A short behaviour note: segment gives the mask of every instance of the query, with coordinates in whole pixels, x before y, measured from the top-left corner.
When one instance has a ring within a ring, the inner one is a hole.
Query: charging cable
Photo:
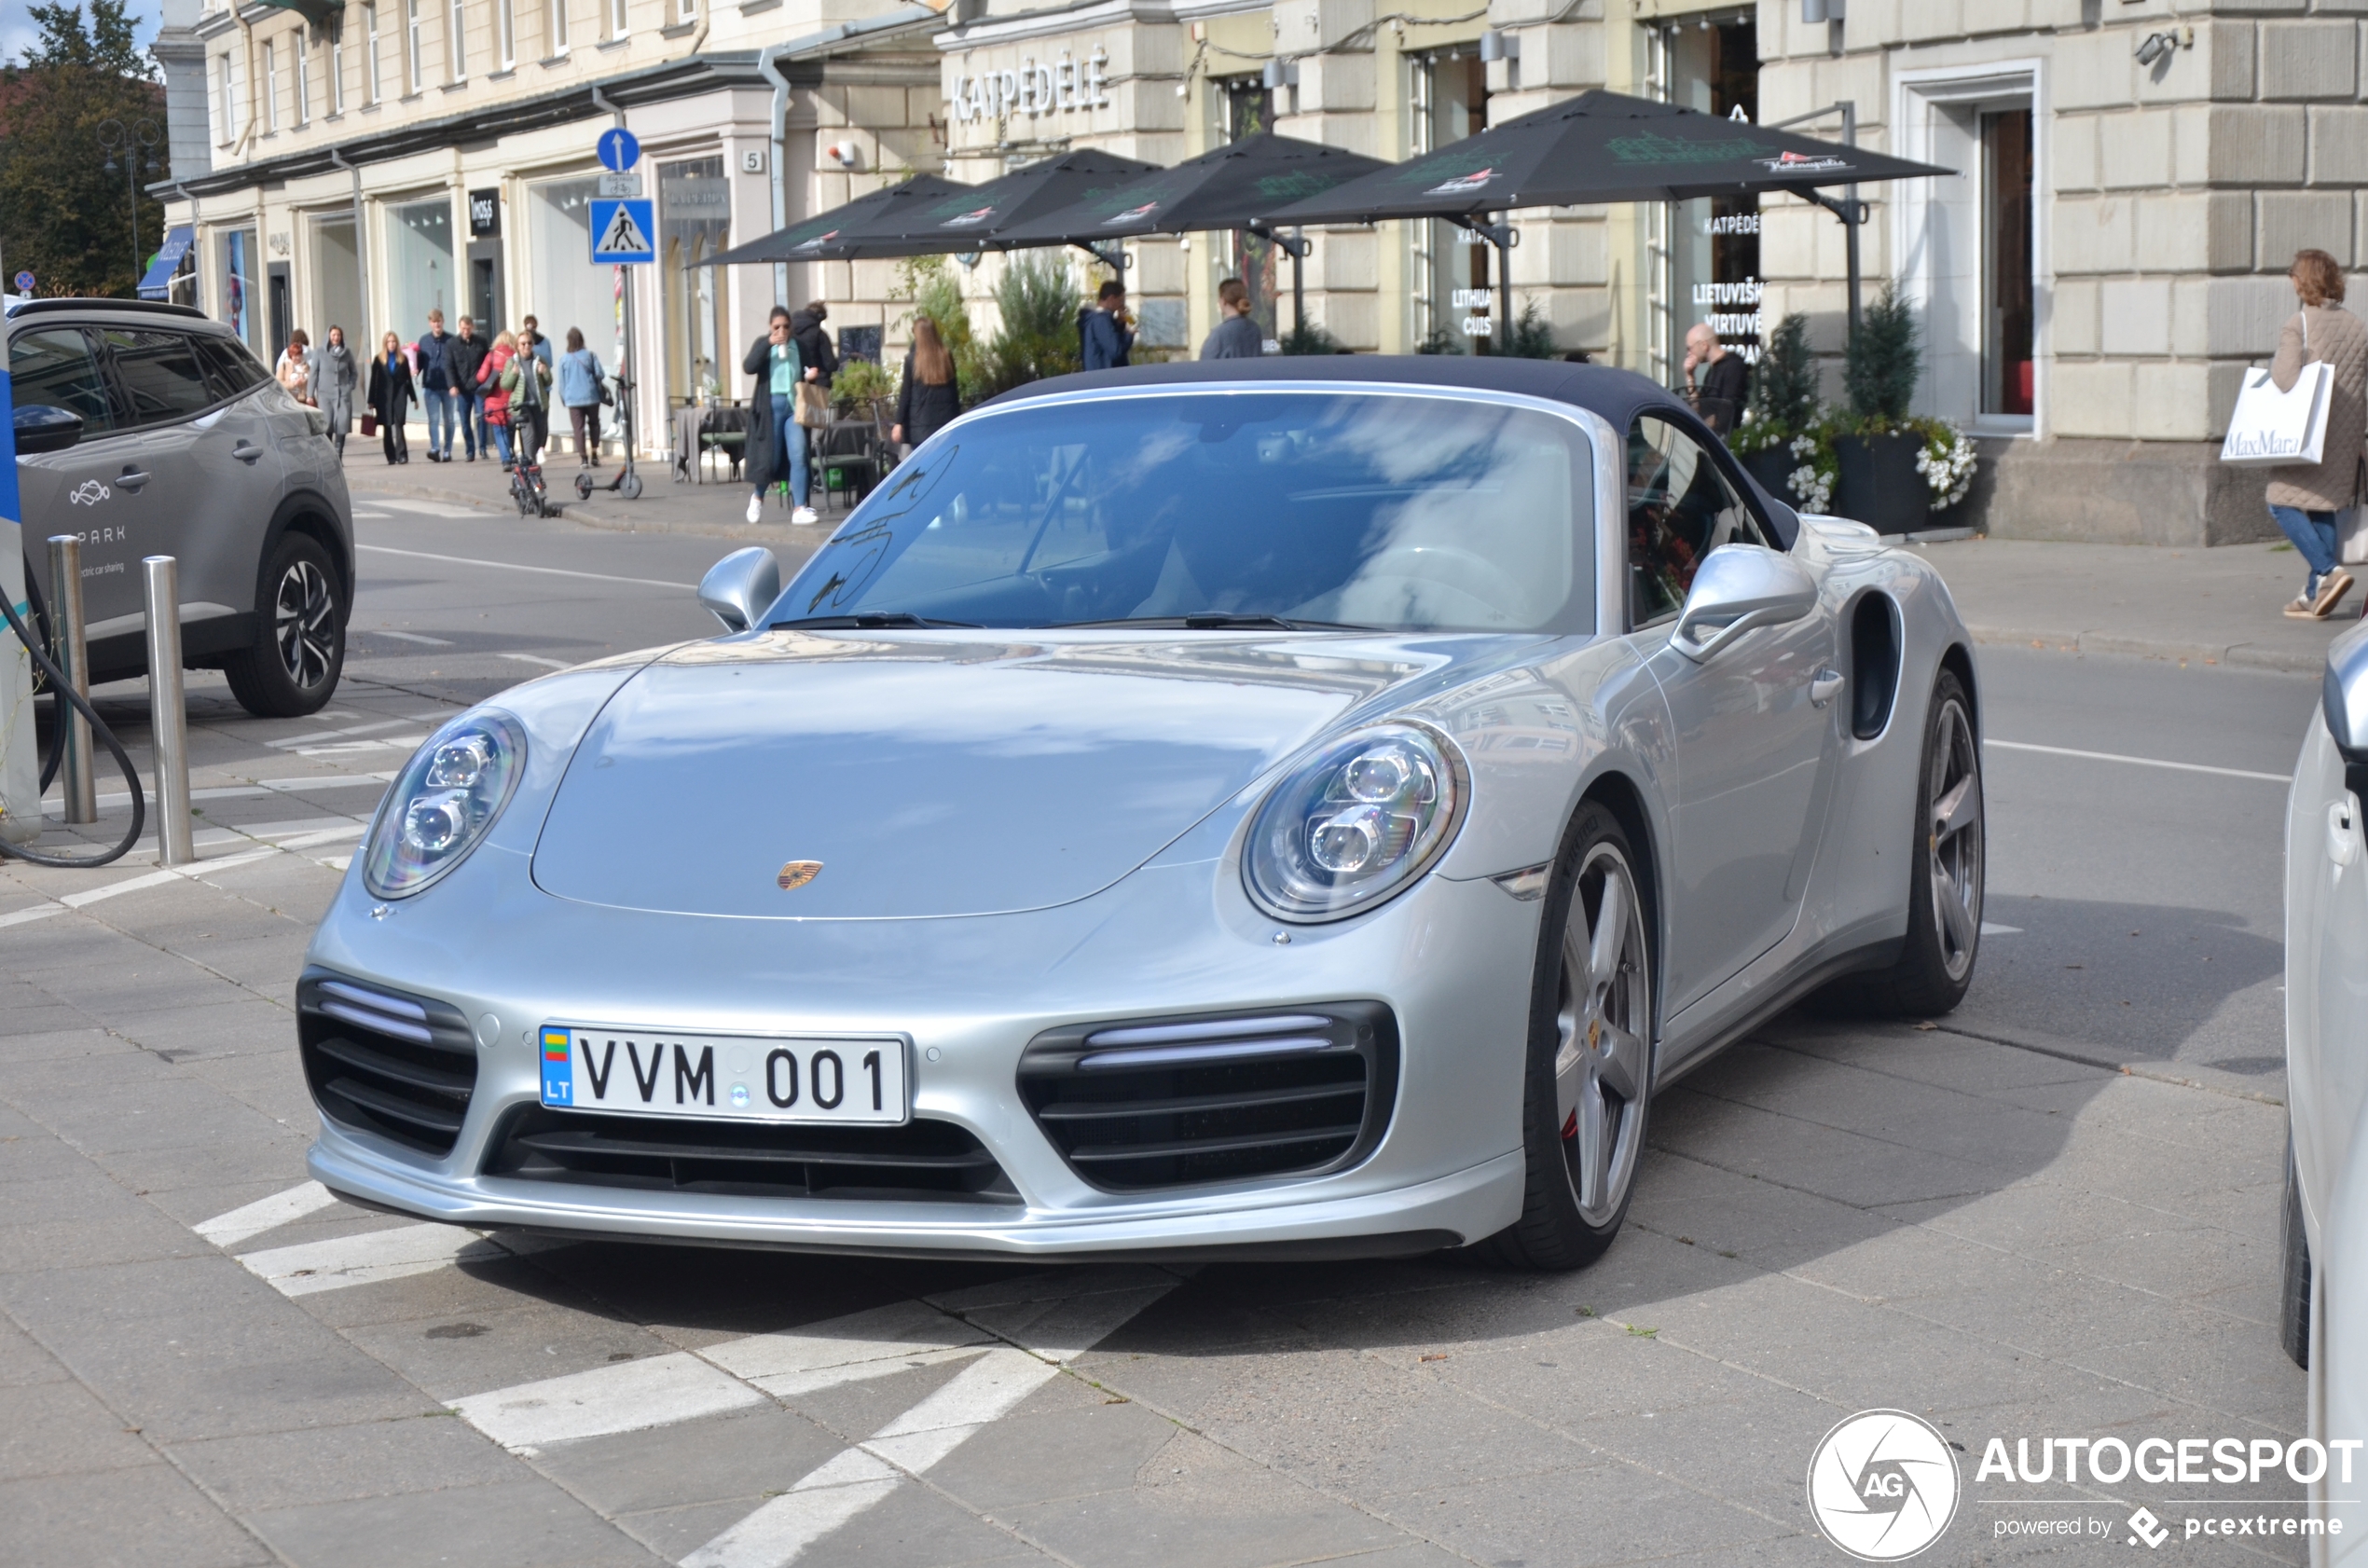
[[[4,595],[0,593],[0,611],[46,678],[55,697],[70,705],[89,722],[95,736],[114,756],[128,784],[131,806],[131,822],[123,838],[108,850],[94,856],[52,856],[0,839],[0,853],[37,865],[61,868],[93,868],[105,865],[128,853],[144,831],[146,806],[144,791],[129,753],[85,697],[74,689]],[[56,727],[62,736],[66,715],[61,707]],[[43,775],[44,789],[54,773],[54,763]]]

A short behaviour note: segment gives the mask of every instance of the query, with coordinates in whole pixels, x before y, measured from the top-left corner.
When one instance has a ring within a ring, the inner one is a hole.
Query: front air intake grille
[[[1379,1003],[1340,1003],[1271,1010],[1255,1014],[1156,1018],[1069,1026],[1039,1036],[1023,1053],[1018,1085],[1039,1125],[1080,1177],[1106,1191],[1135,1191],[1284,1176],[1305,1176],[1344,1168],[1370,1154],[1385,1128],[1395,1101],[1398,1052],[1394,1015]]]
[[[342,1127],[379,1135],[429,1154],[447,1155],[456,1141],[476,1080],[476,1045],[463,1014],[446,1003],[311,969],[301,975],[297,990],[300,1057],[314,1098],[324,1117]]]
[[[529,1104],[511,1113],[495,1137],[485,1174],[530,1180],[769,1197],[943,1201],[1017,1204],[1017,1193],[993,1157],[968,1131],[949,1122],[917,1120],[902,1126],[839,1127],[567,1112]]]

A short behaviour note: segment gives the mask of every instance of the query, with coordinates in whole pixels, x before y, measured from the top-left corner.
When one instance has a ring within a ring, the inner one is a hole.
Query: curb
[[[2104,653],[2316,675],[2325,667],[2325,651],[2305,652],[2255,643],[2223,645],[2134,638],[2099,632],[2073,632],[1973,625],[1967,626],[1976,644],[2038,647],[2082,653]]]

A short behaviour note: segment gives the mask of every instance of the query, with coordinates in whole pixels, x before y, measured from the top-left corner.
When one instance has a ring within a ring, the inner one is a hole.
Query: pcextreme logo
[[[1808,1472],[1810,1510],[1826,1537],[1847,1555],[1868,1562],[1893,1562],[1916,1556],[1939,1538],[1954,1517],[1960,1498],[1960,1478],[1953,1451],[1934,1427],[1908,1412],[1876,1409],[1849,1417],[1831,1429],[1815,1448]]]

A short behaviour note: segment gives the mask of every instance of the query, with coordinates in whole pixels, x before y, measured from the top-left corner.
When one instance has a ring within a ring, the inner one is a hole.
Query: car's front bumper
[[[476,1081],[454,1148],[441,1158],[330,1122],[310,1155],[312,1174],[331,1190],[379,1207],[473,1227],[852,1252],[1081,1258],[1117,1253],[1335,1256],[1425,1250],[1494,1234],[1519,1216],[1522,1189],[1519,1122],[1538,908],[1486,882],[1430,878],[1380,911],[1334,926],[1283,929],[1247,906],[1227,856],[1158,862],[1087,901],[1022,915],[915,921],[754,921],[655,915],[555,900],[533,887],[521,857],[487,846],[447,880],[379,920],[357,878],[350,878],[314,942],[312,962],[363,983],[440,998],[477,1024]],[[954,1124],[979,1139],[1010,1180],[1008,1197],[761,1195],[601,1185],[496,1173],[503,1119],[540,1099],[536,1028],[558,1021],[720,1033],[898,1033],[912,1040],[914,1116]],[[1356,1000],[1385,1003],[1397,1024],[1397,1093],[1379,1142],[1349,1169],[1124,1194],[1098,1190],[1073,1171],[1027,1111],[1016,1083],[1021,1051],[1039,1034],[1068,1024]]]

